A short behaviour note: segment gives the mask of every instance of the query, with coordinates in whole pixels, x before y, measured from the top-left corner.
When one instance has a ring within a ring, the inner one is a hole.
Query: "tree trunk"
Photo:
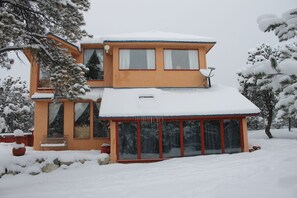
[[[265,132],[266,134],[270,139],[273,138],[273,137],[270,131],[271,125],[272,124],[273,110],[269,110],[268,120],[267,124],[265,128]]]
[[[289,131],[291,131],[291,119],[290,117],[288,121],[289,127]]]

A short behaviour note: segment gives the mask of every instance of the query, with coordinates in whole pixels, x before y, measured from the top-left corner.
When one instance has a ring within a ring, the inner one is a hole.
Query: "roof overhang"
[[[99,114],[99,118],[104,119],[124,119],[139,118],[148,119],[171,118],[204,117],[243,117],[251,115],[257,115],[260,111],[258,107],[257,107],[237,91],[237,89],[230,87],[214,86],[211,88],[149,88],[114,89],[110,88],[106,88],[103,95],[102,102]]]

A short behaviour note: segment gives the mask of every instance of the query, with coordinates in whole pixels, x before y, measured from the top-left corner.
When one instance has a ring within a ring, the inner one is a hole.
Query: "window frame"
[[[103,58],[103,64],[102,62],[103,68],[103,79],[87,79],[85,75],[85,77],[87,81],[104,81],[105,79],[105,68],[104,64],[105,52],[104,48],[100,46],[101,47],[84,47],[83,50],[82,55],[83,53],[83,57],[82,61],[84,65],[85,59],[85,50],[93,50],[91,49],[95,50],[99,49],[102,50],[103,54],[102,52]],[[87,67],[86,64],[85,66]]]
[[[92,106],[91,108],[91,102],[87,101],[77,101],[79,102],[74,102],[73,105],[73,138],[76,139],[91,139],[91,127],[92,129],[91,118],[92,118],[91,113],[92,113],[91,110]],[[89,120],[89,137],[85,138],[83,138],[75,137],[75,113],[76,115],[75,108],[75,104],[77,103],[88,103],[89,105],[89,115],[90,113]]]
[[[199,53],[199,49],[193,49],[177,48],[163,48],[163,70],[166,71],[199,71],[200,69],[200,62]],[[188,68],[190,69],[184,68],[179,69],[173,68],[171,69],[165,68],[165,50],[169,50],[174,51],[174,50],[178,51],[176,50],[192,51],[197,51],[197,61],[198,65],[196,66],[199,68],[192,69]]]
[[[121,71],[156,71],[157,69],[157,65],[156,48],[119,48],[118,53],[118,70]],[[148,69],[141,68],[137,69],[136,68],[130,69],[131,68],[125,69],[121,68],[121,60],[120,55],[121,57],[120,53],[121,55],[120,51],[122,50],[154,50],[154,62],[155,62],[154,67],[155,68],[151,69],[146,68]]]
[[[47,124],[47,132],[46,137],[49,138],[63,138],[65,135],[64,131],[65,129],[65,106],[64,102],[58,102],[61,103],[63,106],[63,119],[62,132],[62,136],[60,137],[53,137],[49,136],[50,118],[50,104],[52,104],[55,102],[48,102],[47,107],[48,112],[47,115],[48,119]]]

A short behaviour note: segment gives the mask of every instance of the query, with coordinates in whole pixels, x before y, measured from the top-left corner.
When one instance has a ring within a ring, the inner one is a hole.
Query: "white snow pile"
[[[249,133],[249,140],[250,146],[257,145],[261,146],[261,149],[250,153],[212,155],[171,159],[155,163],[133,164],[111,164],[107,166],[99,166],[94,161],[86,162],[84,166],[77,164],[75,167],[66,169],[60,168],[47,174],[42,173],[35,176],[24,174],[18,174],[17,176],[7,175],[3,176],[0,180],[0,191],[1,198],[14,198],[18,197],[43,198],[61,197],[68,198],[89,198],[96,197],[113,198],[117,197],[142,198],[162,198],[166,197],[175,198],[213,198],[217,197],[230,198],[281,198],[296,198],[297,192],[297,129],[293,132],[289,132],[287,130],[272,130],[275,139],[268,139],[263,131],[253,131]],[[12,166],[10,152],[7,144],[0,144],[0,151],[1,161],[0,172],[3,171],[3,161]],[[98,156],[98,153],[86,152],[81,152],[76,155],[88,155],[93,157]],[[38,170],[39,166],[32,166],[28,171],[34,171]],[[60,155],[67,156],[72,155],[71,152],[64,152]],[[40,155],[51,156],[46,152],[41,152]],[[32,158],[27,157],[26,161],[30,160],[36,160],[36,157]]]
[[[24,136],[24,132],[22,130],[18,129],[14,131],[14,136],[17,137],[23,137]]]
[[[10,177],[9,175],[25,174],[36,175],[42,173],[42,172],[47,173],[57,169],[68,169],[72,167],[80,167],[84,164],[93,163],[100,164],[105,164],[109,163],[109,154],[101,154],[97,151],[94,150],[90,151],[36,151],[32,150],[32,147],[26,147],[26,153],[24,156],[20,156],[16,157],[12,155],[12,148],[25,147],[25,144],[7,143],[0,143],[0,154],[1,158],[0,163],[0,178]]]

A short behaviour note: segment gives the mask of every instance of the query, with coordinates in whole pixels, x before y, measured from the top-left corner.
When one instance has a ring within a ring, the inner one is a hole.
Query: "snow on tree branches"
[[[25,81],[23,81],[19,78],[6,77],[0,84],[0,133],[7,132],[12,132],[16,129],[20,129],[24,131],[28,131],[33,125],[33,103],[30,99],[27,85]]]
[[[279,41],[285,41],[293,38],[296,37],[297,33],[297,8],[296,8],[283,13],[282,17],[278,17],[275,15],[269,14],[263,15],[258,17],[258,24],[261,31],[267,32],[274,31],[275,35],[278,37]]]
[[[66,97],[71,99],[80,94],[84,94],[88,89],[84,75],[87,70],[83,65],[79,64],[71,57],[69,52],[62,48],[54,41],[47,36],[48,33],[52,33],[66,39],[68,42],[74,42],[89,34],[80,27],[85,25],[83,13],[89,9],[90,4],[88,0],[53,0],[49,1],[39,0],[0,0],[0,67],[10,68],[13,63],[13,59],[9,58],[8,52],[27,49],[26,50],[31,53],[41,67],[45,67],[52,72],[51,77],[54,86],[57,90],[55,96]]]

